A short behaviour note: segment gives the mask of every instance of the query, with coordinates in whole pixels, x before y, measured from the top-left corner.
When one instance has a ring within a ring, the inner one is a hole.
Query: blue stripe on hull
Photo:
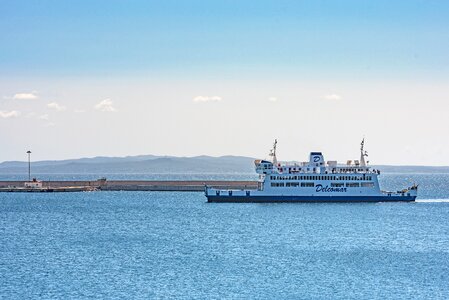
[[[226,202],[249,203],[266,203],[289,202],[408,202],[415,201],[416,196],[351,196],[347,197],[341,196],[218,196],[206,195],[208,202]]]

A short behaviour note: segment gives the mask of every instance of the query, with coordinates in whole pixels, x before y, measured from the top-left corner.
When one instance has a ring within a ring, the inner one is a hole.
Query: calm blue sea
[[[40,194],[0,193],[0,299],[50,298],[75,299],[95,298],[112,299],[158,299],[165,298],[190,299],[449,299],[449,174],[384,174],[381,179],[384,189],[398,189],[413,182],[420,183],[420,200],[415,203],[341,204],[220,204],[206,203],[202,193],[148,192],[105,192]]]

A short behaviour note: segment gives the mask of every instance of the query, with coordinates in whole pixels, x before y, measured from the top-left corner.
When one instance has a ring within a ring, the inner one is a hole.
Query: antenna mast
[[[368,155],[367,151],[364,151],[364,139],[363,137],[361,144],[361,149],[360,147],[361,154],[360,161],[360,165],[364,167],[366,166],[365,157],[369,156]]]
[[[276,148],[277,144],[277,140],[276,138],[273,145],[273,149],[269,151],[271,152],[268,154],[272,157],[272,161],[274,165],[277,165]]]

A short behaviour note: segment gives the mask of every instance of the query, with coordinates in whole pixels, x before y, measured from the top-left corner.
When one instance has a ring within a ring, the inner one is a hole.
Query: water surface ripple
[[[239,299],[449,299],[449,204],[446,197],[439,192],[415,203],[341,204],[207,204],[202,193],[148,192],[105,192],[54,194],[0,194],[0,298],[7,299],[42,298],[117,298]]]

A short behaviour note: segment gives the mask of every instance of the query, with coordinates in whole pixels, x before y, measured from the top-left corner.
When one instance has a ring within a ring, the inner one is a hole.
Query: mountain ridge
[[[228,155],[216,157],[212,156],[204,155],[189,157],[185,157],[154,155],[135,155],[137,156],[113,157],[100,156],[89,158],[85,158],[61,160],[45,160],[32,162],[31,165],[33,172],[42,173],[118,173],[193,173],[209,172],[218,173],[250,173],[254,172],[253,164],[254,158],[243,156]],[[372,165],[373,168],[379,169],[384,172],[399,173],[449,173],[449,166],[418,166],[408,165],[404,166],[384,165]],[[0,173],[9,174],[27,173],[28,169],[28,162],[24,161],[5,161],[0,164]]]

